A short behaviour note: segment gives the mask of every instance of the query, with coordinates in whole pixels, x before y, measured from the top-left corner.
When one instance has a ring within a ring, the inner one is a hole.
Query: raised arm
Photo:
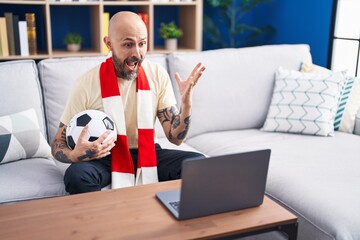
[[[190,125],[191,119],[192,103],[192,99],[193,89],[197,82],[199,80],[205,69],[205,67],[200,63],[198,63],[193,70],[187,80],[182,80],[179,74],[175,72],[175,79],[176,79],[181,96],[181,105],[180,112],[176,106],[172,106],[168,108],[163,109],[157,113],[158,117],[166,135],[169,141],[174,144],[179,145],[185,140]]]

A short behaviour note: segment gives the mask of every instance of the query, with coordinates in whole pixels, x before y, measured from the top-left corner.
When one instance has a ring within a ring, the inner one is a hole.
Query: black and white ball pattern
[[[70,149],[74,149],[83,128],[87,125],[89,125],[89,131],[88,140],[93,141],[97,140],[102,134],[108,130],[111,130],[111,132],[105,140],[106,141],[113,137],[117,137],[116,131],[116,127],[114,121],[105,113],[101,111],[97,110],[86,110],[77,114],[71,119],[69,124],[66,130],[66,138],[67,144]]]

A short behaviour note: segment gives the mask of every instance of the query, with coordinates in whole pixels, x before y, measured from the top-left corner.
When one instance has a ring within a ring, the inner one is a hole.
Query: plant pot
[[[173,38],[171,39],[165,39],[165,48],[170,51],[175,51],[177,50],[178,40],[179,39]]]
[[[76,52],[80,50],[81,49],[81,45],[79,44],[67,44],[67,50],[72,52]]]

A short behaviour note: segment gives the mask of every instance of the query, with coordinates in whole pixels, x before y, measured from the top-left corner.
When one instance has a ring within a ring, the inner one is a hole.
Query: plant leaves
[[[206,15],[204,15],[203,23],[204,25],[204,30],[207,34],[207,38],[209,42],[215,46],[220,47],[225,47],[223,37],[218,28],[214,23],[213,19],[209,17]]]
[[[237,25],[236,29],[236,33],[239,34],[246,32],[244,31],[249,31],[254,32],[260,34],[262,33],[262,29],[257,27],[245,24],[241,24]]]
[[[235,0],[208,0],[206,1],[210,4],[209,5],[215,8],[219,8],[218,7],[222,8],[227,9],[232,5],[233,5]]]
[[[271,2],[271,0],[241,0],[239,3],[238,7],[239,7],[242,16],[246,14],[252,10],[260,4]]]
[[[273,0],[208,0],[205,2],[216,9],[216,15],[211,17],[204,14],[204,30],[206,34],[205,36],[211,44],[217,47],[234,47],[245,46],[254,44],[254,39],[266,34],[269,34],[275,31],[274,27],[269,26],[262,28],[243,23],[240,22],[244,15],[251,11],[260,4],[270,2]]]

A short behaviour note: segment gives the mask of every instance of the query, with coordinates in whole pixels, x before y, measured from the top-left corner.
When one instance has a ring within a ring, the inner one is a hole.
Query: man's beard
[[[113,55],[113,61],[116,72],[117,77],[119,77],[125,80],[131,81],[136,79],[138,75],[138,71],[141,64],[143,60],[135,56],[127,58],[121,63],[117,57]],[[125,69],[127,64],[127,62],[136,62],[136,69],[132,71],[131,69],[129,73],[127,73]]]

